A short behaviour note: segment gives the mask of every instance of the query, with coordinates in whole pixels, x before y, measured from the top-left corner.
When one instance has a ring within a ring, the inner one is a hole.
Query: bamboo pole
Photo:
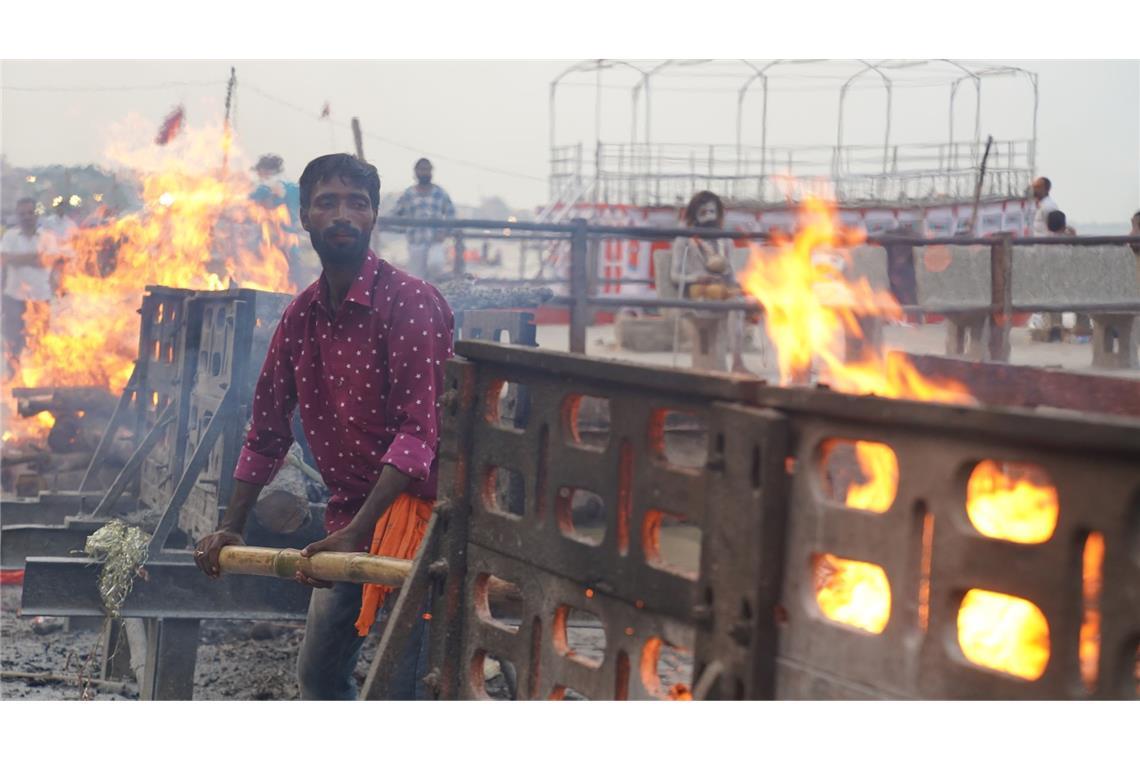
[[[312,578],[332,582],[368,583],[396,587],[401,586],[410,573],[412,561],[364,553],[320,552],[308,558],[301,557],[300,550],[231,545],[222,548],[218,559],[223,574],[248,575],[293,579],[297,569]],[[490,599],[497,602],[517,602],[522,600],[521,592],[514,584],[492,576],[488,581],[487,592]]]
[[[298,570],[315,579],[332,582],[369,583],[397,587],[403,583],[410,571],[411,561],[372,555],[366,553],[320,552],[308,558],[301,557],[300,550],[241,546],[225,546],[220,553],[219,562],[222,573],[276,577],[292,579]]]

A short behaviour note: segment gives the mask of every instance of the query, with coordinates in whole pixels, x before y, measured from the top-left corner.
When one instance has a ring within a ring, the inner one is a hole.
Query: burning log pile
[[[138,355],[169,359],[177,348],[172,344],[140,346],[138,313],[141,284],[149,283],[176,288],[219,290],[240,286],[282,292],[294,292],[286,249],[296,243],[284,206],[270,211],[250,200],[251,180],[243,174],[218,170],[224,146],[237,161],[241,155],[220,130],[185,129],[167,144],[157,145],[143,137],[154,130],[129,122],[107,152],[110,163],[140,177],[142,209],[75,231],[66,243],[71,254],[60,272],[56,296],[47,308],[29,309],[25,319],[26,345],[18,356],[4,357],[10,372],[2,399],[4,418],[4,487],[30,494],[46,486],[75,489],[120,396],[132,376]],[[109,449],[103,453],[109,474],[121,466],[141,439],[139,431],[129,426],[111,432]],[[108,485],[108,479],[95,472],[88,485]]]
[[[51,422],[45,438],[7,446],[2,462],[4,488],[29,497],[49,486],[57,490],[71,490],[77,486],[112,415],[116,400],[107,389],[99,387],[63,387],[59,388],[14,388],[12,392],[20,419],[37,418]],[[106,460],[108,467],[120,467],[130,455],[130,442],[119,439],[109,451]]]

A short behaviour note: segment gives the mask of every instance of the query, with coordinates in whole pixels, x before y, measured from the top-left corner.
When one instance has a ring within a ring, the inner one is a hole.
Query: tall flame
[[[848,280],[834,263],[845,257],[845,250],[866,240],[860,232],[840,228],[833,204],[810,198],[801,209],[799,229],[792,238],[776,237],[768,247],[755,246],[740,279],[741,287],[764,306],[766,330],[776,350],[780,383],[804,382],[817,373],[835,390],[846,393],[948,403],[974,403],[973,397],[961,383],[924,377],[903,354],[881,352],[867,343],[857,357],[843,356],[844,334],[861,339],[860,316],[899,318],[902,309],[889,294],[874,291],[866,279]],[[974,588],[965,595],[958,616],[959,643],[968,658],[981,665],[1031,679],[1040,677],[1049,659],[1049,628],[1043,614],[1032,602]],[[1041,541],[1049,539],[1056,524],[1057,494],[1019,470],[984,467],[968,491],[966,509],[979,532],[991,537],[1017,541]],[[890,582],[880,566],[822,553],[813,565],[815,596],[822,612],[830,619],[876,634],[885,628],[891,612]],[[889,508],[898,480],[898,464],[889,446],[858,440],[854,451],[863,479],[847,489],[845,507],[882,512]]]
[[[227,173],[219,169],[224,147],[235,161],[236,147],[222,145],[227,138],[221,129],[185,129],[169,145],[158,146],[146,138],[155,131],[135,119],[122,124],[106,156],[121,171],[132,172],[141,179],[143,208],[96,227],[78,229],[67,242],[75,254],[61,264],[58,296],[48,309],[33,309],[26,318],[27,344],[18,360],[7,356],[13,375],[5,384],[10,387],[99,386],[117,394],[128,382],[138,349],[138,308],[145,285],[214,290],[235,286],[293,293],[286,250],[296,244],[296,235],[288,230],[288,211],[283,205],[271,211],[249,199],[252,183],[243,173]],[[4,393],[5,440],[43,437],[43,423],[19,419],[13,412],[10,394]]]

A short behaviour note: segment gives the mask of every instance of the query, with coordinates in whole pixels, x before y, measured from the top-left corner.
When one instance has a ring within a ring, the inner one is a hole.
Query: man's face
[[[432,166],[428,163],[420,163],[415,166],[414,170],[417,181],[421,184],[426,185],[432,183]]]
[[[717,204],[713,201],[707,201],[698,208],[696,217],[697,227],[706,227],[713,228],[718,226],[718,209]]]
[[[17,216],[19,225],[25,233],[30,233],[34,231],[36,227],[36,216],[34,203],[20,203],[17,207]]]
[[[348,263],[360,258],[368,248],[371,231],[376,221],[376,211],[367,192],[364,188],[346,182],[338,176],[328,180],[320,181],[314,189],[308,207],[300,209],[300,214],[303,228],[309,232],[312,244],[324,263],[329,264]]]
[[[1034,181],[1032,185],[1032,192],[1035,199],[1040,200],[1046,197],[1048,194],[1043,180],[1039,178]]]

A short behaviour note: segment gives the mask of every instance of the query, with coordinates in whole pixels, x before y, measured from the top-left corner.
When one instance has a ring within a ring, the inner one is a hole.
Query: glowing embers
[[[695,470],[699,470],[707,464],[708,448],[708,434],[707,425],[701,417],[688,412],[671,409],[655,409],[650,417],[648,434],[650,449],[655,457],[674,467]]]
[[[642,545],[648,565],[695,581],[699,575],[700,563],[701,532],[700,528],[683,517],[658,510],[651,510],[646,512],[642,527]]]
[[[605,536],[607,520],[607,505],[597,493],[584,489],[571,486],[564,486],[558,489],[555,509],[558,526],[563,535],[576,541],[594,546],[601,545]]]
[[[826,493],[829,498],[850,508],[880,513],[889,511],[897,493],[899,473],[898,460],[893,450],[885,444],[863,440],[827,439],[821,445],[821,472]]]
[[[514,700],[517,695],[517,670],[512,662],[479,649],[472,657],[469,673],[469,681],[475,698],[489,700]]]
[[[555,612],[552,632],[554,649],[560,655],[586,667],[594,669],[599,668],[603,664],[606,645],[606,634],[604,626],[596,615],[565,605],[560,605]]]
[[[485,471],[482,487],[482,504],[488,512],[519,520],[525,512],[526,491],[524,478],[520,472],[506,467],[490,466]]]
[[[972,663],[1029,680],[1036,680],[1043,674],[1050,657],[1050,643],[1048,622],[1040,609],[1028,600],[995,592],[972,588],[962,599],[957,618],[958,642],[965,657]]]
[[[518,383],[501,380],[494,380],[488,383],[484,399],[484,418],[489,423],[506,429],[519,430],[525,429],[529,417],[530,395],[528,387]]]
[[[582,701],[588,701],[589,698],[573,689],[562,685],[556,685],[552,690],[549,696],[549,700]]]
[[[983,460],[973,470],[967,484],[967,513],[974,528],[987,537],[1028,544],[1041,543],[1052,537],[1058,519],[1058,499],[1056,490],[1045,472],[1039,467],[1029,464]]]
[[[883,631],[890,617],[891,603],[891,590],[886,574],[880,565],[842,558],[829,554],[818,554],[813,557],[812,572],[816,600],[820,609],[828,619],[869,633],[878,634]]]
[[[564,439],[567,443],[584,448],[600,451],[607,449],[610,436],[610,405],[608,399],[580,394],[569,394],[563,400],[561,412]]]
[[[1099,671],[1101,614],[1099,604],[1103,581],[1103,563],[1105,546],[1103,534],[1093,531],[1086,539],[1082,560],[1082,583],[1083,615],[1079,639],[1079,658],[1082,681],[1089,692],[1095,691]]]
[[[509,633],[517,633],[520,627],[518,616],[522,596],[520,590],[516,584],[488,573],[481,573],[476,578],[474,586],[474,603],[476,615],[482,622]]]
[[[687,701],[692,699],[690,684],[692,673],[691,652],[655,636],[648,639],[642,649],[640,672],[643,687],[650,695],[661,699]]]

